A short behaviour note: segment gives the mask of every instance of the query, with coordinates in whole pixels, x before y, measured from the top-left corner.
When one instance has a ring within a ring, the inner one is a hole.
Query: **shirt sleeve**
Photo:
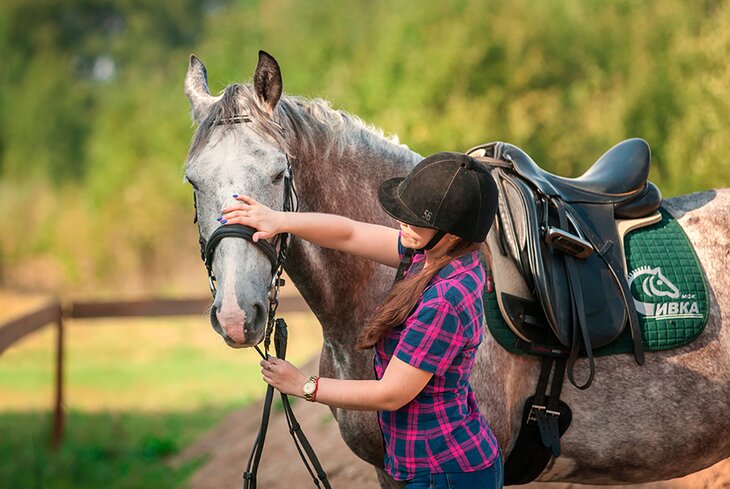
[[[394,352],[394,356],[414,367],[439,375],[443,375],[466,344],[467,340],[464,329],[452,304],[444,296],[438,296],[424,300],[406,320],[397,346]]]

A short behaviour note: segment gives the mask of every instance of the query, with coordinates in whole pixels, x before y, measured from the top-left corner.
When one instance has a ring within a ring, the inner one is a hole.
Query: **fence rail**
[[[56,301],[52,301],[30,313],[23,316],[0,325],[0,354],[11,345],[25,336],[34,332],[44,327],[50,323],[54,323],[61,319],[62,315],[61,304]]]
[[[13,344],[24,337],[49,325],[56,326],[54,409],[52,437],[51,442],[53,449],[58,448],[63,438],[65,415],[63,407],[64,385],[63,377],[64,367],[64,319],[71,319],[152,317],[202,315],[210,303],[210,299],[149,299],[145,300],[98,302],[71,302],[65,305],[55,299],[29,313],[22,316],[0,324],[0,355]],[[280,299],[280,312],[300,312],[309,310],[301,296],[287,296]]]

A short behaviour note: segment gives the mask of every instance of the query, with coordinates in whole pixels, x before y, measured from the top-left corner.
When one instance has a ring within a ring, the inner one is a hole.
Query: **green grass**
[[[58,452],[49,449],[50,429],[50,416],[44,412],[0,413],[0,487],[11,489],[55,488],[95,489],[170,488],[179,487],[201,462],[195,461],[173,470],[165,461],[166,457],[177,452],[211,427],[234,406],[224,407],[213,407],[182,413],[150,413],[112,412],[92,413],[73,411],[67,415],[66,439]]]
[[[211,405],[245,404],[263,395],[265,384],[261,378],[258,354],[252,349],[235,350],[228,347],[203,318],[178,318],[174,319],[79,320],[68,323],[66,342],[65,401],[69,408],[84,411],[114,410],[158,412],[162,410],[188,411]],[[48,409],[53,393],[54,330],[47,328],[17,344],[0,357],[0,412],[5,410]],[[290,333],[289,359],[299,366],[311,357],[321,344],[321,330],[311,314],[292,313],[286,315]]]
[[[206,432],[232,410],[244,406],[263,395],[266,387],[259,372],[259,356],[251,349],[235,350],[226,346],[204,318],[70,321],[67,329],[64,403],[68,411],[64,443],[58,452],[50,451],[50,413],[53,396],[54,331],[50,327],[21,341],[0,356],[0,489],[60,488],[90,489],[179,488],[202,461],[196,461],[176,469],[166,464],[166,458],[178,452]],[[321,330],[311,314],[286,314],[289,330],[289,359],[300,366],[313,355],[321,344]]]

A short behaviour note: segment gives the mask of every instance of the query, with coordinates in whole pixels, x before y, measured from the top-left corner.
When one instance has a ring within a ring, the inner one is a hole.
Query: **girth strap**
[[[560,455],[560,438],[567,430],[572,420],[572,413],[570,407],[560,399],[566,364],[566,357],[556,358],[546,356],[542,358],[541,373],[535,393],[525,401],[521,427],[516,442],[505,463],[505,485],[527,484],[539,476],[545,469],[552,458]],[[553,366],[552,380],[549,395],[545,395]]]

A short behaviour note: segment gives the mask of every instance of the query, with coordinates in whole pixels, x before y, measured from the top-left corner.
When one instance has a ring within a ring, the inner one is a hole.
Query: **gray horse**
[[[562,398],[573,408],[573,422],[562,442],[563,454],[549,464],[538,480],[601,484],[625,484],[668,479],[698,471],[730,456],[730,328],[723,318],[730,309],[730,189],[697,193],[665,200],[664,207],[677,219],[693,243],[709,283],[711,306],[709,321],[703,334],[691,345],[665,352],[648,354],[645,366],[637,366],[630,354],[597,358],[598,375],[588,392],[566,387]],[[192,55],[184,86],[197,127],[186,163],[186,177],[197,196],[197,212],[202,236],[208,236],[217,226],[221,207],[233,203],[232,194],[247,194],[275,209],[283,208],[283,178],[290,160],[301,211],[337,213],[357,220],[396,226],[380,209],[375,194],[383,179],[405,174],[421,157],[352,115],[332,109],[326,102],[282,95],[282,77],[277,62],[261,51],[252,84],[232,84],[216,97],[209,93],[205,66]],[[391,284],[395,270],[304,242],[293,238],[285,269],[322,325],[324,339],[319,374],[330,378],[372,379],[372,352],[355,351],[354,344],[359,331]],[[243,239],[223,239],[215,254],[214,270],[219,286],[212,306],[211,323],[230,346],[243,347],[257,344],[263,336],[271,268],[266,256]],[[480,348],[471,381],[480,406],[508,456],[518,433],[524,400],[534,392],[540,367],[537,360],[511,355],[487,335]],[[400,487],[382,471],[383,449],[375,413],[333,409],[342,437],[354,453],[375,467],[382,487]]]

